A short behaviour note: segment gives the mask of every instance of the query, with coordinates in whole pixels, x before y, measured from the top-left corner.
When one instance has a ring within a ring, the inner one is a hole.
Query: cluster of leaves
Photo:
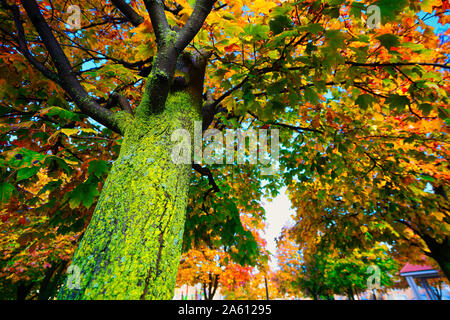
[[[368,283],[372,284],[370,277],[375,270],[370,271],[369,266],[376,266],[379,271],[379,282],[380,288],[376,291],[381,292],[394,287],[398,287],[402,285],[396,277],[399,270],[400,264],[391,257],[387,246],[383,244],[376,244],[367,251],[356,248],[350,254],[344,254],[338,248],[324,247],[312,254],[305,247],[300,247],[288,233],[284,232],[277,242],[278,249],[277,256],[280,263],[280,268],[276,273],[276,283],[281,293],[291,297],[307,296],[315,299],[331,299],[336,295],[345,295],[353,300],[355,295],[368,289]]]
[[[261,181],[260,166],[210,166],[220,190],[213,193],[207,179],[194,174],[188,207],[184,246],[185,251],[203,246],[226,253],[230,259],[244,265],[254,264],[262,250],[254,233],[241,224],[242,213],[251,215],[261,224],[264,214],[258,201],[266,189],[273,196],[284,182],[288,186],[296,213],[293,232],[306,257],[324,253],[318,243],[339,244],[341,252],[369,251],[381,241],[393,245],[392,252],[401,257],[420,257],[422,253],[431,254],[443,267],[450,244],[448,189],[448,118],[448,42],[442,42],[425,21],[435,15],[442,25],[449,21],[448,0],[370,1],[336,0],[267,1],[222,0],[208,17],[203,27],[187,50],[192,52],[209,51],[211,55],[206,74],[205,91],[226,111],[216,116],[211,126],[219,129],[243,127],[280,129],[281,152],[280,173]],[[52,71],[55,67],[42,44],[36,40],[29,49],[20,48],[20,34],[14,32],[17,22],[3,5],[0,10],[0,103],[0,149],[1,281],[40,282],[45,276],[46,266],[68,260],[91,215],[111,163],[120,151],[120,137],[85,117],[61,88],[44,77],[26,61],[23,52],[31,51],[36,60]],[[110,103],[111,93],[119,93],[129,100],[133,112],[139,100],[157,48],[153,28],[142,1],[133,2],[133,9],[145,19],[138,27],[131,26],[111,3],[97,4],[82,0],[77,3],[82,10],[81,30],[66,29],[68,2],[56,1],[39,1],[43,14],[73,67],[72,71],[95,101],[116,112],[119,107]],[[173,28],[183,26],[192,12],[193,1],[166,1],[168,22]],[[371,30],[365,25],[366,9],[371,3],[381,7],[382,26]],[[20,7],[26,39],[39,39],[37,32]]]
[[[17,77],[17,67],[30,68],[21,61],[14,61],[14,64],[4,65],[3,70],[6,79],[1,96],[0,114],[1,118],[0,132],[2,144],[0,148],[1,155],[0,168],[1,181],[0,186],[1,209],[0,213],[1,247],[0,269],[2,282],[6,280],[8,287],[18,283],[36,291],[48,270],[56,271],[55,266],[59,266],[63,261],[70,261],[80,235],[89,221],[104,179],[109,171],[111,158],[119,149],[116,141],[106,137],[112,133],[107,130],[100,131],[69,105],[63,102],[63,95],[57,90],[46,92],[48,82],[31,82]],[[36,86],[42,89],[40,96],[36,97]],[[33,77],[33,69],[22,72],[29,72]]]
[[[1,216],[0,228],[1,236],[0,277],[1,286],[9,288],[14,292],[4,298],[15,298],[18,287],[27,288],[23,298],[29,294],[28,298],[37,296],[36,292],[40,289],[39,298],[48,298],[55,293],[56,285],[51,292],[43,288],[64,273],[64,268],[71,259],[81,234],[88,223],[105,178],[108,174],[112,159],[116,157],[120,147],[120,142],[115,134],[91,121],[75,107],[62,90],[51,81],[45,78],[27,62],[25,58],[12,48],[4,38],[5,44],[0,50],[0,84],[0,188]],[[2,28],[7,27],[6,12],[2,10]],[[46,54],[34,47],[35,54],[42,57]],[[54,3],[59,9],[63,10],[60,3]],[[43,290],[47,292],[47,296],[42,295]]]
[[[12,288],[4,298],[14,298],[24,285],[27,289],[27,298],[34,297],[47,278],[57,278],[71,258],[79,240],[89,222],[106,176],[120,149],[121,138],[110,130],[87,118],[75,105],[63,90],[30,65],[24,56],[12,45],[16,39],[5,30],[15,30],[14,18],[3,5],[0,10],[3,45],[0,49],[0,170],[1,234],[0,280],[2,288]],[[156,48],[155,39],[149,17],[137,28],[128,25],[116,8],[110,4],[106,6],[83,1],[76,4],[82,9],[81,30],[67,29],[68,4],[62,1],[41,2],[41,10],[63,48],[82,84],[98,102],[107,105],[111,102],[110,95],[118,92],[129,100],[133,111],[139,102],[143,89],[143,80],[149,71]],[[260,182],[254,179],[251,185],[242,183],[229,190],[231,183],[224,180],[220,183],[221,192],[208,197],[208,180],[193,173],[193,177],[184,244],[186,252],[194,243],[199,247],[201,241],[210,243],[213,238],[215,247],[227,247],[229,259],[245,265],[256,264],[260,248],[252,233],[241,226],[240,211],[255,213],[261,220],[263,212],[256,199],[260,198]],[[217,172],[217,180],[222,176],[230,180],[234,174],[249,177],[256,173],[254,168],[229,168]],[[41,46],[34,46],[31,51],[39,61],[47,61],[46,52]],[[23,22],[29,37],[38,38],[37,34],[27,18]],[[181,19],[178,23],[184,23],[190,10],[180,12]],[[141,3],[135,10],[144,15],[145,9]],[[182,3],[186,8],[190,8],[189,3]],[[113,111],[119,106],[110,105]],[[47,67],[54,68],[50,62]],[[137,52],[131,49],[137,47]]]
[[[448,157],[449,93],[448,82],[448,41],[442,41],[442,35],[426,23],[433,17],[443,26],[449,21],[448,1],[329,1],[299,1],[295,2],[237,1],[227,2],[227,11],[211,13],[205,26],[194,41],[194,46],[212,50],[212,72],[207,74],[207,85],[237,119],[237,123],[250,123],[288,130],[282,133],[281,170],[297,212],[295,228],[299,242],[315,251],[314,239],[318,233],[326,234],[329,241],[343,244],[349,251],[356,247],[370,248],[375,241],[384,241],[395,246],[394,251],[400,256],[418,260],[424,252],[439,261],[441,268],[448,269],[448,256],[441,254],[449,249]],[[382,20],[380,28],[370,29],[365,24],[367,6],[374,3],[380,7]]]
[[[200,284],[204,289],[206,298],[212,298],[219,287],[221,293],[226,292],[232,292],[250,283],[261,271],[267,270],[267,265],[269,254],[266,249],[266,243],[260,232],[265,229],[264,216],[264,210],[259,202],[253,199],[262,196],[256,194],[259,189],[251,186],[260,182],[251,178],[252,171],[236,170],[237,166],[224,166],[236,172],[228,175],[219,176],[219,187],[221,191],[213,196],[203,193],[195,194],[205,181],[194,184],[191,188],[192,195],[188,206],[186,228],[184,238],[184,252],[182,256],[177,276],[177,286],[185,284],[192,285]],[[225,190],[229,198],[220,199]],[[236,183],[231,183],[225,179],[233,179]],[[241,177],[248,174],[246,178]]]

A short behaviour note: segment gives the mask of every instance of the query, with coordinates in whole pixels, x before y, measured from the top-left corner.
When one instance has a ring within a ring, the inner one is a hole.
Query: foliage
[[[271,176],[261,176],[262,165],[209,165],[211,176],[192,172],[183,243],[184,250],[192,258],[210,250],[243,266],[255,264],[264,254],[258,238],[241,223],[242,213],[252,216],[261,229],[264,215],[259,203],[262,196],[275,196],[282,185],[287,185],[296,213],[292,234],[309,264],[317,257],[320,266],[327,265],[330,274],[351,262],[323,248],[339,248],[340,254],[379,255],[379,243],[389,244],[391,253],[400,261],[418,259],[424,254],[434,259],[448,278],[450,273],[449,176],[448,157],[449,93],[448,70],[448,31],[441,32],[426,23],[435,16],[441,26],[449,22],[448,0],[357,1],[349,0],[255,1],[218,1],[185,51],[191,54],[208,53],[203,96],[205,106],[214,106],[212,117],[202,119],[211,129],[279,129],[281,146],[280,170]],[[39,9],[61,47],[75,81],[87,93],[83,99],[73,93],[72,87],[57,79],[64,69],[50,52],[23,7],[18,1],[3,0],[0,7],[0,226],[1,234],[0,287],[25,286],[31,294],[49,278],[57,279],[64,262],[68,262],[88,224],[113,161],[118,157],[122,142],[119,123],[124,112],[135,115],[146,89],[155,83],[155,56],[162,50],[156,36],[159,26],[153,23],[145,5],[155,1],[134,1],[131,9],[142,19],[127,19],[111,2],[76,1],[82,12],[82,29],[76,30],[67,27],[68,5],[67,1],[38,1]],[[191,1],[165,1],[168,25],[174,30],[182,28],[196,8]],[[367,7],[372,3],[381,8],[381,26],[373,29],[366,27]],[[177,70],[174,77],[189,77],[184,70]],[[86,105],[96,105],[101,112],[92,112]],[[169,35],[163,41],[174,40]]]
[[[251,211],[264,211],[258,206],[254,206],[249,213],[240,212],[239,217],[245,230],[250,233],[257,243],[257,256],[250,251],[239,252],[233,247],[223,246],[213,247],[221,242],[216,239],[212,238],[212,242],[203,242],[191,248],[182,255],[177,277],[177,285],[181,286],[184,284],[192,285],[201,284],[206,299],[212,299],[215,293],[219,290],[221,294],[237,292],[243,288],[250,288],[253,286],[255,279],[261,280],[260,272],[257,270],[267,270],[268,254],[266,248],[266,242],[261,236],[260,231],[264,229],[264,223],[261,219],[261,217]],[[252,257],[251,264],[240,263],[235,263],[233,257],[241,256]],[[244,295],[248,300],[255,296],[250,294]]]
[[[280,268],[276,273],[277,284],[281,292],[290,296],[298,297],[304,295],[315,299],[332,299],[334,295],[345,295],[354,300],[354,295],[371,289],[370,285],[379,285],[378,292],[394,287],[399,285],[398,275],[400,264],[392,258],[386,245],[378,244],[366,251],[355,249],[350,254],[344,254],[337,248],[323,247],[315,253],[306,250],[293,241],[288,234],[284,233],[277,241],[278,249],[277,256],[280,263]],[[373,281],[370,277],[376,271],[372,268],[378,268],[380,277],[378,282]]]

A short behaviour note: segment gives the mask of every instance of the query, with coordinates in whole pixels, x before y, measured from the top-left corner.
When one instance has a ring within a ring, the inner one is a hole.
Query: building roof
[[[431,266],[425,265],[413,265],[407,262],[403,268],[400,271],[401,275],[403,273],[415,272],[426,271],[434,271],[434,270]]]

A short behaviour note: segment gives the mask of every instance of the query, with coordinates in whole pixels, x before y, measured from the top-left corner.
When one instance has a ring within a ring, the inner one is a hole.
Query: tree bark
[[[208,290],[207,291],[206,284],[207,283],[203,283],[202,285],[205,298],[205,300],[213,300],[215,294],[218,287],[218,283],[219,275],[213,275],[209,274]]]
[[[349,300],[355,300],[353,292],[353,289],[352,288],[348,288],[347,293],[347,297],[348,295]]]
[[[441,243],[437,242],[435,239],[428,236],[422,236],[427,245],[430,251],[429,256],[433,258],[439,265],[442,271],[449,281],[450,279],[450,237],[446,237]]]
[[[168,97],[165,109],[162,113],[124,121],[125,135],[119,156],[112,168],[103,188],[91,221],[74,256],[72,264],[79,268],[79,287],[68,278],[59,292],[58,299],[169,299],[173,297],[174,286],[181,253],[187,200],[191,169],[191,164],[177,164],[172,161],[172,149],[176,142],[171,142],[171,134],[178,129],[186,129],[192,135],[195,120],[199,120],[199,106],[195,104],[187,92],[176,92]]]

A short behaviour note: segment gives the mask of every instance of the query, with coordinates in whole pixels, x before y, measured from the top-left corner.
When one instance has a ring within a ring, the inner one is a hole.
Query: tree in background
[[[193,249],[182,255],[177,277],[177,284],[180,286],[184,284],[192,286],[200,284],[202,288],[205,300],[212,300],[219,287],[221,292],[224,287],[236,288],[242,285],[252,277],[253,268],[249,267],[243,267],[236,263],[232,263],[230,257],[225,252],[217,250],[212,250],[206,247]]]
[[[384,292],[388,289],[400,286],[398,276],[400,264],[392,258],[386,245],[377,244],[371,249],[366,251],[355,249],[349,253],[344,253],[337,247],[327,247],[321,244],[315,253],[299,246],[288,232],[284,231],[277,242],[277,256],[280,267],[276,274],[276,281],[278,288],[282,293],[292,297],[309,296],[315,300],[324,299],[333,299],[334,295],[345,295],[352,301],[358,294],[377,287],[377,292]],[[373,278],[378,276],[374,273],[379,274],[379,278]]]
[[[277,286],[275,285],[275,281],[276,273],[263,269],[254,272],[249,280],[245,282],[241,285],[235,288],[225,287],[221,290],[221,294],[223,295],[226,300],[269,300],[281,298],[280,297]]]
[[[201,285],[205,299],[208,300],[213,300],[218,288],[222,295],[232,296],[234,292],[241,292],[243,287],[248,288],[253,286],[255,279],[261,280],[259,269],[267,269],[268,253],[266,249],[266,242],[261,235],[261,231],[265,229],[264,222],[260,219],[263,217],[256,214],[243,213],[241,208],[240,219],[245,230],[251,233],[256,242],[258,255],[252,263],[247,264],[234,262],[233,257],[238,256],[246,256],[251,255],[251,252],[238,253],[236,248],[220,247],[214,247],[214,243],[220,243],[217,238],[212,238],[210,243],[208,240],[201,245],[197,244],[189,249],[182,255],[180,265],[177,276],[177,285],[181,286],[185,284],[192,286],[199,284]],[[248,300],[255,295],[251,293],[241,293],[241,296],[245,296]],[[251,210],[256,210],[263,211],[260,205],[255,205]],[[208,234],[214,231],[209,229]]]

